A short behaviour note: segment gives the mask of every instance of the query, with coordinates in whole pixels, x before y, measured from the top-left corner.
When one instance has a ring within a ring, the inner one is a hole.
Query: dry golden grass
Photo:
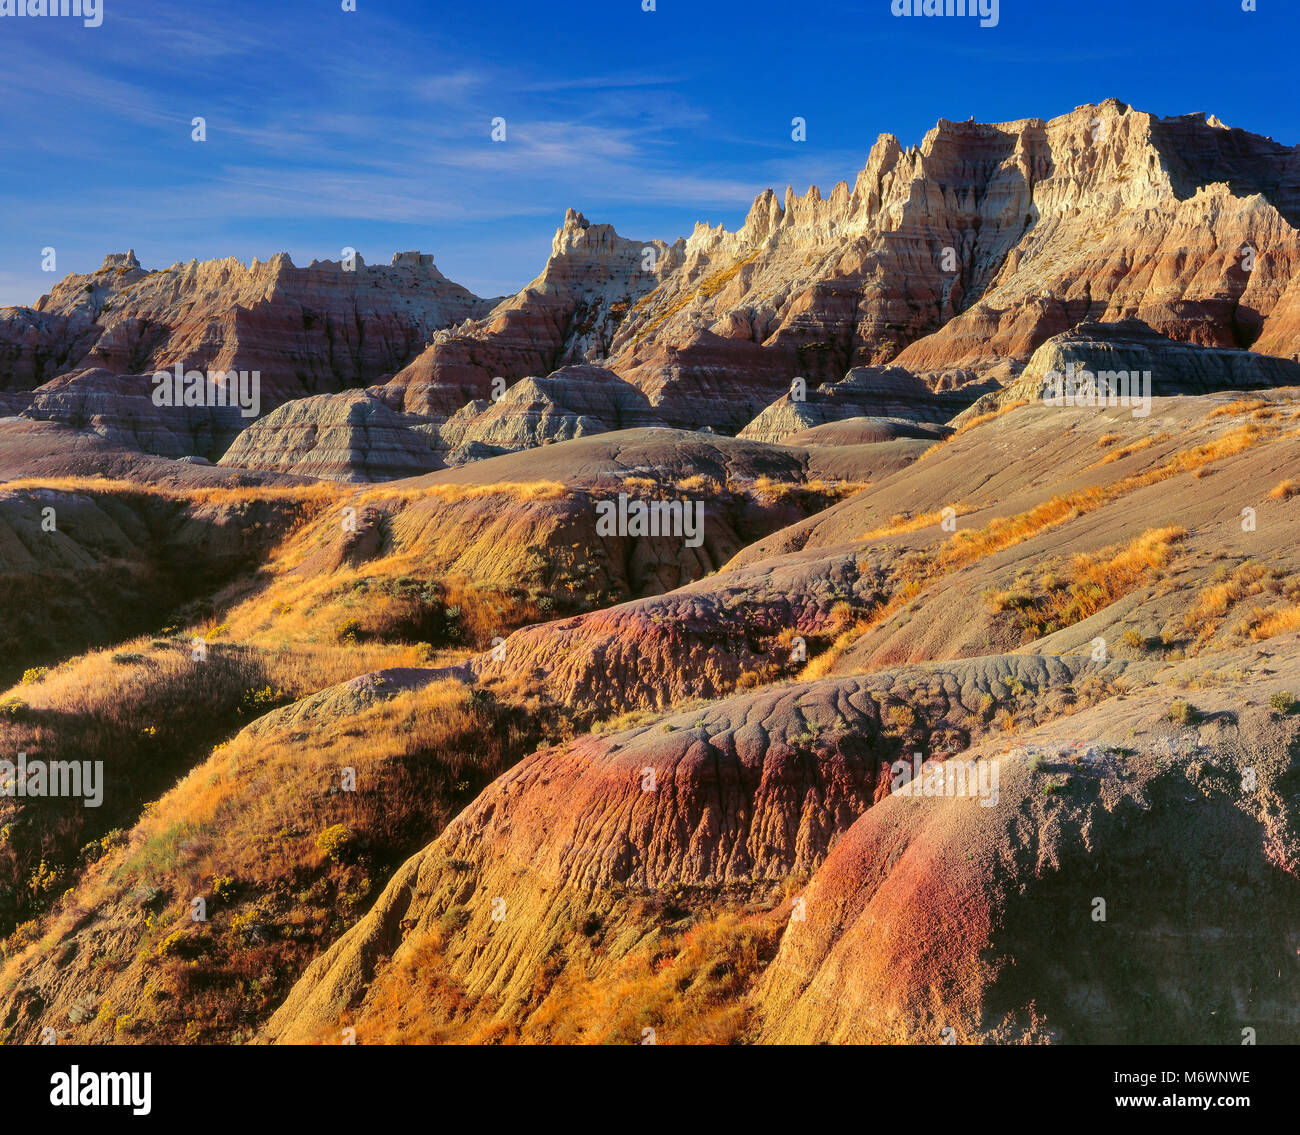
[[[745,494],[758,503],[767,505],[789,502],[801,504],[808,512],[817,511],[868,487],[868,482],[829,482],[818,478],[804,482],[788,482],[776,481],[765,475],[757,478],[752,485],[744,487]]]
[[[1104,488],[1096,486],[1059,495],[1027,512],[1011,518],[996,518],[980,530],[962,530],[954,534],[941,554],[941,561],[949,565],[968,562],[1004,548],[1091,511],[1140,488],[1161,482],[1182,473],[1195,472],[1216,461],[1244,452],[1260,443],[1280,436],[1279,430],[1248,423],[1229,431],[1210,441],[1174,454],[1156,467],[1124,478]]]
[[[328,503],[343,497],[349,488],[338,483],[322,482],[297,486],[225,486],[202,488],[141,483],[98,477],[57,477],[53,478],[25,478],[4,482],[0,487],[0,492],[40,490],[121,496],[140,495],[191,502],[200,505],[244,504],[255,501],[292,501]]]
[[[1123,548],[1111,555],[1102,554],[1076,557],[1071,566],[1076,578],[1107,588],[1118,589],[1121,593],[1150,578],[1152,574],[1168,565],[1174,545],[1187,537],[1187,529],[1179,526],[1167,526],[1146,531]]]
[[[1202,421],[1202,424],[1206,424],[1218,418],[1240,416],[1251,413],[1270,406],[1267,400],[1259,398],[1239,398],[1232,402],[1216,408],[1208,413]]]
[[[235,1031],[234,1005],[266,1012],[307,958],[335,936],[372,898],[381,870],[424,842],[465,799],[457,785],[505,766],[534,739],[521,719],[472,701],[460,687],[440,686],[385,702],[338,723],[242,735],[197,768],[139,822],[128,845],[109,847],[90,881],[40,928],[46,944],[89,910],[120,905],[128,887],[159,886],[168,896],[158,918],[127,941],[127,956],[148,955],[147,974],[174,994],[174,1007],[159,1010],[152,1035],[178,1037],[194,1023],[212,1037]],[[489,633],[539,616],[529,601],[471,586],[466,579],[399,583],[414,561],[392,554],[318,575],[290,575],[290,556],[272,563],[256,594],[194,624],[220,668],[205,671],[198,687],[186,646],[135,641],[117,649],[144,659],[116,663],[103,651],[15,691],[28,702],[22,714],[0,725],[3,747],[111,755],[143,778],[162,777],[162,787],[194,762],[193,745],[214,743],[269,706],[369,670],[429,661],[416,629],[436,606],[441,628],[453,606],[463,635],[447,649],[467,649]],[[654,1006],[678,1039],[734,1039],[745,1027],[737,1005],[762,947],[750,928],[719,915],[692,940],[674,940],[672,955],[599,961],[599,981],[578,965],[557,974],[526,1028],[530,1037],[589,1041],[620,1040],[638,1022],[621,1008],[628,999]],[[1039,535],[1139,488],[1212,464],[1278,435],[1252,421],[1117,483],[1059,495],[1025,512],[952,536],[924,562],[924,571],[898,575],[896,596],[864,614],[836,609],[832,643],[800,675],[810,680],[828,673],[851,645],[941,574]],[[1054,589],[1039,615],[1052,622],[1083,618],[1163,571],[1183,530],[1151,529],[1125,547],[1075,558],[1073,586]],[[557,481],[405,491],[312,486],[301,489],[213,489],[184,495],[218,503],[271,495],[334,504],[347,492],[367,503],[502,496],[544,501],[566,491]],[[73,828],[6,845],[0,865],[17,887],[31,888],[33,873],[56,836],[74,853],[96,832]],[[226,876],[238,881],[231,900],[204,930],[185,926],[180,897]],[[1257,593],[1246,575],[1197,596],[1196,618],[1221,618],[1238,598]],[[1300,605],[1254,609],[1242,631],[1260,639],[1300,626]],[[321,832],[339,824],[367,851],[355,860],[335,860],[317,842]],[[330,779],[345,762],[384,788],[366,796],[328,792]],[[725,997],[715,999],[698,977],[725,963],[741,983]],[[941,522],[939,513],[897,518],[869,538],[914,531]],[[22,914],[39,911],[71,876],[51,882],[43,871]],[[791,491],[841,491],[842,485],[795,486],[759,481],[752,491],[777,497]],[[185,931],[178,959],[159,951],[178,929]],[[24,933],[9,950],[30,958],[32,935]],[[269,927],[270,941],[252,940],[250,925]],[[429,1037],[439,1035],[439,1010],[428,1015]],[[456,998],[455,986],[444,982],[434,999]],[[64,479],[68,484],[122,485],[93,479]],[[436,960],[439,942],[429,941],[427,957]],[[466,1005],[448,1011],[452,1026]]]
[[[1275,571],[1250,559],[1235,568],[1228,577],[1207,585],[1198,592],[1183,619],[1185,629],[1196,632],[1203,638],[1211,634],[1233,605],[1242,599],[1262,593],[1277,575]]]
[[[1101,487],[1090,487],[1055,496],[1024,513],[1004,518],[995,518],[980,529],[964,529],[954,533],[940,550],[938,560],[944,571],[966,565],[991,554],[1020,543],[1098,508],[1109,498]]]
[[[320,482],[304,486],[220,487],[173,491],[173,495],[202,504],[215,504],[220,505],[258,501],[297,501],[316,504],[323,507],[343,497],[347,491],[347,486],[331,482]]]
[[[893,516],[887,524],[877,527],[858,537],[859,540],[872,540],[910,533],[940,525],[945,518],[945,510],[936,510],[912,516],[900,513]],[[974,506],[963,504],[951,506],[958,517],[974,510]]]
[[[569,603],[582,587],[599,592],[606,582],[595,563],[584,563],[584,549],[550,548],[548,556],[535,555],[524,538],[502,548],[491,500],[503,492],[508,500],[548,500],[565,491],[559,483],[538,481],[515,484],[368,490],[349,498],[365,533],[358,553],[331,510],[313,511],[286,533],[262,564],[261,570],[216,593],[206,605],[179,613],[188,632],[251,644],[273,651],[316,654],[338,647],[366,648],[369,658],[353,658],[359,674],[372,662],[388,666],[429,664],[435,650],[479,650],[521,626],[557,615],[555,593]],[[501,567],[503,579],[473,584],[466,575],[487,560]],[[440,504],[476,499],[463,528],[457,516],[438,514]]]
[[[1018,588],[992,595],[989,606],[996,612],[1013,611],[1027,642],[1080,622],[1155,579],[1172,558],[1174,546],[1188,535],[1185,528],[1171,526],[1147,531],[1122,548],[1074,556],[1064,577],[1048,571],[1029,589]]]
[[[140,806],[203,756],[210,745],[293,694],[284,690],[256,652],[213,645],[206,661],[194,662],[188,643],[141,639],[113,651],[92,652],[53,669],[40,681],[15,687],[0,700],[17,709],[0,716],[0,754],[26,753],[44,760],[103,761],[106,796],[100,808],[84,808],[79,801],[56,799],[20,809],[21,822],[10,824],[0,845],[0,892],[8,899],[0,910],[0,934],[41,910],[75,875],[83,847],[138,816]]]
[[[707,497],[716,497],[724,491],[724,485],[717,477],[706,474],[696,474],[676,482],[675,489],[680,493],[687,495],[695,495]]]
[[[542,740],[540,720],[478,696],[457,683],[443,682],[367,704],[359,701],[342,713],[329,704],[311,718],[297,713],[278,723],[263,722],[218,747],[154,804],[126,836],[113,842],[79,885],[37,930],[10,938],[0,990],[7,990],[94,911],[117,928],[96,982],[103,995],[137,1016],[139,1028],[151,1042],[241,1040],[274,1009],[305,964],[365,911],[387,874],[430,839],[487,784]],[[188,918],[189,897],[207,895],[208,921],[197,925]],[[147,918],[130,896],[143,891],[159,897]],[[355,769],[355,791],[341,791],[343,769]],[[163,990],[163,999],[149,998],[147,989]]]
[[[1287,500],[1300,493],[1300,482],[1293,479],[1288,479],[1281,482],[1271,490],[1268,495],[1270,499],[1279,500]]]
[[[729,1044],[741,1038],[747,1023],[746,995],[774,953],[784,924],[770,915],[746,915],[723,910],[696,923],[684,932],[670,933],[629,953],[592,981],[576,967],[567,967],[527,1024],[523,1039],[556,1043],[642,1043],[644,1028],[654,1028],[656,1042],[680,1044]]]
[[[1028,400],[1021,399],[1009,402],[994,411],[979,415],[971,419],[958,428],[950,437],[957,437],[999,418],[1017,409],[1030,404]]]
[[[1092,486],[1056,495],[1022,513],[993,519],[980,528],[960,529],[934,551],[917,551],[890,570],[893,587],[890,610],[907,596],[906,588],[920,589],[945,575],[1034,538],[1088,514],[1135,491],[1185,473],[1196,474],[1215,462],[1284,435],[1279,430],[1251,422],[1238,426],[1206,442],[1175,453],[1153,467],[1104,486]],[[1019,603],[1028,633],[1084,618],[1112,601],[1135,577],[1160,568],[1153,560],[1164,554],[1164,545],[1182,538],[1182,530],[1166,529],[1144,534],[1131,547],[1110,554],[1107,563],[1084,563],[1089,571],[1113,573],[1110,586],[1096,579],[1084,580],[1078,590],[1062,592],[1041,611],[1029,600]],[[943,513],[933,512],[914,517],[895,516],[889,525],[870,531],[863,539],[879,538],[919,530],[939,523]],[[852,628],[842,632],[838,642],[806,668],[801,678],[811,679],[825,675],[860,632]],[[995,598],[995,605],[1010,598]]]
[[[554,500],[564,497],[570,491],[563,483],[550,480],[525,482],[496,482],[481,485],[469,484],[437,484],[415,489],[378,489],[361,492],[358,501],[361,506],[393,503],[412,504],[422,499],[431,498],[447,503],[469,500],[481,500],[491,497],[504,497],[516,501]]]
[[[165,490],[157,486],[99,477],[69,477],[39,478],[22,478],[4,482],[0,490],[5,492],[18,491],[43,490],[74,493],[89,492],[117,494],[146,494],[158,496],[169,496]]]
[[[1214,463],[1285,435],[1275,428],[1250,422],[1236,427],[1211,440],[1173,454],[1155,466],[1104,486],[1093,486],[1056,495],[1023,513],[993,519],[979,529],[960,529],[934,551],[916,551],[889,571],[892,585],[891,611],[908,593],[905,588],[918,589],[979,560],[1035,538],[1147,486],[1158,484],[1186,472],[1195,475]],[[1183,537],[1171,535],[1175,530],[1157,530],[1138,539],[1136,545],[1108,555],[1115,563],[1088,565],[1090,571],[1113,571],[1112,585],[1089,579],[1078,590],[1061,593],[1052,603],[1059,603],[1059,609],[1039,611],[1027,596],[1018,603],[1030,634],[1038,627],[1049,628],[1063,620],[1078,620],[1114,600],[1106,595],[1130,584],[1133,577],[1160,570],[1152,559],[1164,555],[1163,546]],[[891,524],[872,531],[866,538],[881,537],[924,528],[937,523],[943,514],[935,512],[912,518],[897,515]],[[857,635],[851,628],[801,675],[804,679],[823,676]],[[1010,599],[1010,595],[994,599],[995,605]]]
[[[367,673],[389,668],[414,667],[441,664],[442,657],[431,655],[424,644],[392,644],[348,643],[346,649],[340,649],[329,644],[301,644],[291,649],[255,649],[269,681],[295,699]]]
[[[63,498],[96,495],[97,512],[73,514],[93,518],[87,526],[59,514],[59,529],[64,546],[70,539],[78,554],[72,559],[56,540],[40,540],[0,572],[0,606],[10,610],[0,624],[0,683],[17,667],[72,658],[87,649],[129,639],[145,631],[189,623],[211,607],[210,597],[225,585],[248,578],[250,568],[328,507],[336,489],[319,487],[180,491],[90,478],[67,478],[27,484],[55,486]]]
[[[1174,454],[1157,466],[1123,478],[1103,490],[1107,500],[1114,500],[1138,489],[1167,480],[1182,473],[1197,473],[1216,461],[1247,451],[1262,442],[1273,440],[1281,435],[1277,428],[1259,426],[1252,423],[1246,423],[1218,436],[1212,440]]]
[[[415,555],[397,554],[322,574],[301,575],[284,570],[248,599],[235,605],[218,617],[227,637],[279,652],[298,651],[316,653],[336,646],[365,647],[367,656],[351,655],[353,674],[384,666],[429,664],[435,650],[480,650],[520,626],[546,619],[537,599],[499,587],[478,587],[459,575],[429,581]],[[211,633],[215,617],[199,625],[203,634]]]
[[[1257,608],[1243,623],[1242,628],[1253,640],[1264,640],[1286,632],[1300,630],[1300,602],[1293,605],[1268,610]]]
[[[359,1043],[483,1043],[642,1044],[651,1028],[658,1044],[731,1044],[743,1039],[749,1022],[745,997],[776,950],[784,922],[772,913],[747,915],[727,910],[701,911],[687,930],[662,929],[619,956],[610,957],[603,945],[591,945],[576,927],[555,966],[537,975],[534,1003],[507,1023],[494,1018],[495,1004],[471,998],[449,974],[438,932],[433,930],[412,946],[403,960],[380,972],[354,1025]],[[655,921],[654,911],[614,912],[613,921],[636,918],[641,925]],[[318,1038],[326,1044],[337,1038],[329,1031]]]
[[[25,812],[0,841],[0,897],[0,936],[41,910],[76,875],[85,847],[112,829],[134,822],[142,804],[202,758],[211,746],[269,710],[363,674],[390,667],[418,667],[436,660],[425,643],[391,644],[330,640],[268,649],[253,645],[254,635],[242,642],[231,642],[229,624],[193,628],[172,638],[140,638],[79,656],[49,670],[40,680],[16,686],[0,697],[0,754],[23,751],[46,760],[103,760],[107,787],[104,805],[92,810],[57,800]],[[468,601],[460,609],[467,616],[457,629],[481,635]],[[196,637],[207,658],[194,658]],[[0,829],[6,825],[5,806],[0,802]],[[464,656],[454,651],[448,661]]]
[[[364,706],[342,718],[296,719],[240,735],[214,751],[210,759],[184,778],[140,827],[144,844],[178,824],[219,836],[224,851],[212,868],[249,879],[323,860],[315,843],[318,833],[341,822],[365,841],[372,855],[398,862],[443,826],[461,803],[521,755],[506,742],[533,743],[516,729],[498,728],[518,716],[479,697],[458,682],[443,681]],[[194,870],[195,863],[156,863],[144,852],[123,865],[141,878],[158,866],[164,879],[172,869]],[[358,791],[331,794],[328,790],[345,766],[356,770]],[[313,743],[302,744],[304,725]],[[267,842],[276,843],[268,859]]]
[[[799,681],[814,681],[827,675],[851,646],[867,632],[884,621],[911,598],[902,592],[873,608],[864,616],[855,619],[842,629],[832,627],[830,633],[837,633],[829,648],[810,660],[799,675]]]
[[[1118,461],[1168,440],[1172,435],[1161,433],[1136,440],[1107,454],[1088,468],[1095,468]]]
[[[1279,436],[1279,431],[1273,428],[1246,423],[1231,430],[1210,441],[1173,455],[1168,461],[1151,472],[1137,475],[1137,479],[1145,483],[1152,483],[1180,473],[1193,470],[1215,461],[1244,452],[1263,441],[1270,440]],[[1120,484],[1127,485],[1129,479]]]
[[[1137,489],[1160,482],[1185,472],[1193,472],[1221,459],[1235,455],[1281,435],[1275,428],[1246,423],[1210,441],[1174,454],[1156,467],[1124,478],[1106,487],[1094,486],[1058,495],[1026,512],[1012,517],[993,519],[981,529],[963,529],[954,534],[940,552],[939,562],[945,569],[968,563],[1018,543],[1091,511]],[[895,517],[890,525],[873,530],[860,539],[872,539],[918,530],[939,522],[942,512],[932,512],[913,518]],[[1106,459],[1118,456],[1118,451]]]

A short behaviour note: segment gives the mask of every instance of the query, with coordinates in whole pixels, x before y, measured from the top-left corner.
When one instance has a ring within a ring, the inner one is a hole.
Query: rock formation
[[[117,446],[159,456],[174,458],[193,456],[216,459],[249,422],[237,406],[210,406],[156,405],[152,397],[157,388],[150,375],[120,375],[98,368],[68,372],[42,385],[26,397],[19,415],[30,420],[57,422],[92,433]]]
[[[668,715],[652,726],[577,741],[530,757],[497,781],[433,843],[401,868],[368,916],[313,964],[267,1027],[269,1037],[284,1043],[310,1039],[345,1011],[355,1011],[380,958],[398,961],[454,904],[469,911],[468,924],[450,949],[452,971],[471,995],[485,995],[518,1012],[542,962],[574,918],[609,916],[623,893],[727,888],[738,897],[770,894],[786,877],[816,869],[847,830],[889,786],[889,766],[899,753],[899,739],[891,735],[890,710],[911,700],[910,688],[924,682],[928,716],[980,728],[977,716],[966,709],[983,695],[1003,700],[1007,675],[1035,686],[1062,684],[1111,667],[1073,662],[1050,667],[1031,659],[992,659],[953,668],[939,668],[776,688],[715,703],[704,712]],[[512,917],[492,928],[492,897],[502,898]]]
[[[850,446],[885,443],[905,438],[923,438],[937,440],[949,435],[952,431],[946,427],[919,423],[907,419],[855,416],[830,421],[822,425],[809,427],[783,437],[782,444],[799,447],[818,446]]]
[[[1021,374],[1006,387],[985,395],[962,416],[967,418],[1016,401],[1037,401],[1046,397],[1071,398],[1110,400],[1112,386],[1117,398],[1160,397],[1239,389],[1300,386],[1300,362],[1235,348],[1207,346],[1174,341],[1135,318],[1113,322],[1087,322],[1048,340],[1036,350]]]
[[[1045,341],[1082,323],[1138,319],[1174,341],[1300,357],[1300,160],[1295,149],[1199,115],[1160,119],[1112,99],[1054,118],[992,124],[942,121],[914,148],[881,134],[852,184],[840,181],[828,195],[763,192],[737,232],[702,224],[674,243],[630,240],[570,209],[555,235],[549,260],[534,282],[493,306],[444,279],[426,255],[401,253],[385,268],[322,262],[297,270],[283,253],[265,264],[215,260],[146,273],[131,253],[109,257],[97,273],[66,278],[35,306],[0,311],[0,388],[32,390],[65,371],[98,367],[122,375],[173,366],[260,370],[268,409],[283,400],[386,380],[374,392],[389,408],[439,426],[457,417],[439,450],[459,460],[509,447],[477,434],[545,441],[595,427],[538,403],[529,426],[509,406],[481,418],[497,378],[510,385],[575,365],[603,366],[642,390],[654,415],[672,427],[738,432],[785,394],[796,377],[814,388],[861,367],[902,366],[935,390],[954,392],[976,378],[1009,383]],[[868,404],[854,415],[886,413]],[[798,428],[822,423],[810,412]]]
[[[220,459],[221,466],[281,472],[347,482],[372,482],[419,475],[442,466],[434,453],[429,436],[412,427],[417,424],[361,390],[341,393],[293,400],[274,410],[240,435]]]
[[[235,259],[180,263],[159,271],[145,271],[131,252],[108,256],[98,272],[68,275],[33,307],[0,310],[0,388],[31,389],[72,368],[100,368],[118,374],[145,373],[181,365],[185,370],[259,370],[268,406],[292,397],[366,384],[399,370],[441,329],[485,313],[492,305],[443,277],[427,255],[398,253],[389,267],[367,266],[358,254],[352,271],[341,261],[314,261],[306,268],[296,268],[287,253],[246,265]]]
[[[1129,703],[1114,701],[1023,735],[974,748],[965,760],[999,773],[999,805],[990,808],[954,794],[888,798],[864,813],[803,890],[806,919],[792,922],[754,997],[763,1043],[948,1043],[1239,1044],[1245,1028],[1293,1043],[1298,1029],[1291,1008],[1300,992],[1293,956],[1299,891],[1294,811],[1281,820],[1274,811],[1286,767],[1269,713],[1233,698],[1239,687],[1205,694],[1206,711],[1231,718],[1231,733],[1170,725],[1165,692],[1154,690]],[[1241,791],[1239,782],[1259,760],[1259,790]],[[1294,652],[1283,665],[1289,681],[1299,675]],[[1287,721],[1281,731],[1294,745],[1297,726]],[[1132,749],[1133,735],[1145,735],[1142,755]],[[1105,932],[1098,933],[1097,910],[1106,913]]]
[[[1300,163],[1293,149],[1195,115],[1161,120],[1111,99],[1058,117],[990,125],[941,121],[916,148],[882,134],[852,186],[841,181],[825,199],[819,191],[760,194],[738,232],[702,225],[674,246],[640,245],[570,212],[556,236],[552,259],[538,280],[482,320],[445,333],[409,368],[394,379],[387,397],[418,413],[448,416],[471,398],[483,398],[493,376],[514,380],[578,359],[605,364],[644,391],[657,412],[674,427],[738,430],[787,389],[791,378],[833,382],[853,367],[897,362],[921,376],[960,369],[1009,381],[1041,343],[1087,319],[1113,321],[1136,316],[1176,340],[1291,355],[1300,294],[1292,283],[1300,266]],[[653,271],[643,270],[642,251],[653,250]]]
[[[548,374],[569,364],[602,362],[615,333],[636,299],[652,289],[676,265],[680,244],[671,248],[659,241],[641,242],[618,237],[611,225],[591,225],[582,214],[570,209],[554,238],[551,256],[541,274],[515,296],[503,301],[484,318],[440,333],[423,353],[390,381],[383,397],[396,408],[433,417],[448,417],[468,401],[489,398],[494,377],[513,381],[528,375]]]
[[[1157,120],[1112,101],[1048,121],[942,123],[913,149],[883,135],[851,187],[760,195],[739,232],[703,226],[677,244],[639,244],[570,211],[539,279],[494,307],[459,292],[414,252],[384,269],[209,263],[147,274],[129,253],[0,322],[0,685],[0,753],[105,760],[105,807],[0,793],[0,1043],[123,1043],[393,1042],[692,1043],[1190,1043],[1300,1043],[1300,542],[1300,268],[1298,151],[1199,116]],[[266,415],[153,402],[151,367],[261,369]],[[1151,372],[1149,413],[1091,403],[1082,373]],[[1045,402],[1051,372],[1080,378],[1066,406]]]
[[[868,417],[935,423],[944,423],[966,408],[979,396],[998,388],[995,382],[973,383],[936,393],[919,378],[901,367],[858,367],[850,371],[841,381],[822,384],[810,390],[786,393],[745,426],[738,436],[769,442],[782,442],[804,430],[849,418]]]
[[[644,394],[609,370],[592,366],[569,366],[543,378],[528,377],[509,387],[496,401],[472,401],[437,428],[439,452],[479,455],[510,452],[608,431],[666,425],[651,409]]]
[[[806,196],[762,194],[737,234],[700,226],[685,245],[682,267],[634,311],[613,345],[613,368],[634,379],[647,354],[685,341],[700,322],[728,338],[762,345],[794,374],[831,379],[854,365],[896,361],[918,372],[963,366],[986,371],[1008,361],[1023,361],[1042,340],[1089,315],[1107,320],[1137,314],[1178,339],[1248,346],[1297,269],[1295,150],[1238,130],[1227,130],[1192,116],[1162,121],[1112,100],[1045,122],[1039,119],[995,125],[942,122],[914,149],[882,135],[852,188],[841,182],[825,200],[814,187]],[[1247,244],[1258,251],[1249,272],[1242,268]]]

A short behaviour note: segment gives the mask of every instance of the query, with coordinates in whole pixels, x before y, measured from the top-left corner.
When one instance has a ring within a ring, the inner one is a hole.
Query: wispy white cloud
[[[686,236],[693,217],[741,217],[758,191],[818,176],[830,165],[826,150],[810,157],[703,103],[690,66],[682,59],[620,67],[612,55],[604,68],[516,62],[390,20],[378,9],[347,25],[330,14],[285,20],[281,42],[268,32],[275,20],[236,19],[219,6],[176,7],[143,3],[117,13],[111,36],[42,40],[10,55],[0,76],[0,145],[40,159],[0,180],[0,206],[23,220],[24,232],[0,241],[0,256],[53,240],[89,249],[155,241],[164,258],[186,260],[204,248],[320,245],[319,256],[378,232],[396,233],[394,247],[410,247],[403,230],[419,230],[452,247],[473,232],[476,254],[461,256],[477,281],[499,293],[516,289],[539,268],[564,208],[571,205],[635,238]],[[682,217],[683,232],[628,232],[623,214]],[[28,302],[40,293],[40,284],[19,271],[4,287]],[[208,142],[190,142],[190,119],[197,114],[207,119]],[[507,120],[507,142],[491,141],[491,119],[500,113]],[[851,179],[866,151],[834,173]],[[492,226],[512,226],[508,235],[484,236]]]
[[[411,86],[413,96],[421,101],[439,104],[462,100],[470,91],[482,88],[491,82],[491,76],[484,72],[467,69],[461,69],[456,71],[417,79]]]
[[[610,90],[668,85],[682,81],[686,73],[681,70],[656,69],[641,71],[617,72],[601,75],[587,75],[545,78],[525,82],[519,85],[518,90],[529,93],[561,93],[571,91]]]

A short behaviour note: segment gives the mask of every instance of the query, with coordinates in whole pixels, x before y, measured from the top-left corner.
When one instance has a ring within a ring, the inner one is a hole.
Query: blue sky
[[[134,247],[146,268],[229,254],[245,260],[287,250],[299,265],[355,246],[370,263],[410,247],[433,253],[445,274],[486,296],[514,292],[538,273],[567,206],[639,239],[687,236],[697,219],[737,227],[758,191],[852,179],[879,132],[915,145],[939,117],[993,121],[1052,116],[1111,95],[1158,115],[1203,111],[1293,145],[1300,139],[1294,78],[1283,62],[1300,32],[1297,0],[1259,0],[1260,12],[1242,12],[1240,0],[1001,0],[996,28],[968,18],[895,18],[887,0],[793,4],[753,0],[659,0],[651,13],[637,0],[357,0],[357,12],[343,12],[339,0],[103,0],[102,27],[62,18],[0,18],[0,147],[7,156],[0,185],[0,304],[31,303],[64,273],[97,269],[105,253]],[[39,270],[44,246],[58,250],[56,274]],[[507,142],[491,142],[491,119],[506,118]],[[207,119],[207,142],[190,140],[195,115]],[[807,141],[790,139],[794,116],[807,119]]]

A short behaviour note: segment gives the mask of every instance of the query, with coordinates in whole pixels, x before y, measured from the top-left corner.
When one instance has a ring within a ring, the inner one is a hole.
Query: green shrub
[[[186,934],[186,928],[183,927],[174,931],[160,942],[156,951],[156,955],[161,958],[173,955]]]
[[[905,729],[913,727],[917,721],[917,716],[914,710],[908,705],[896,705],[888,707],[885,716],[888,724],[892,726]]]
[[[25,718],[30,710],[30,705],[15,695],[11,695],[0,702],[0,718],[7,718],[13,720],[21,720]]]
[[[212,892],[215,898],[224,902],[229,900],[237,890],[238,882],[234,877],[226,875],[214,878],[211,885]]]
[[[1269,703],[1272,709],[1283,715],[1288,715],[1295,712],[1297,708],[1297,702],[1294,696],[1288,691],[1280,691],[1270,696]]]
[[[316,844],[317,849],[336,862],[342,862],[349,854],[356,844],[356,835],[345,825],[340,823],[328,827],[317,837]]]
[[[47,863],[46,859],[42,858],[39,863],[32,871],[28,880],[28,888],[34,896],[49,896],[61,888],[66,873],[62,865]]]
[[[263,687],[245,690],[241,699],[241,713],[252,713],[256,715],[283,704],[290,700],[289,696],[282,691],[274,688],[269,684]]]

